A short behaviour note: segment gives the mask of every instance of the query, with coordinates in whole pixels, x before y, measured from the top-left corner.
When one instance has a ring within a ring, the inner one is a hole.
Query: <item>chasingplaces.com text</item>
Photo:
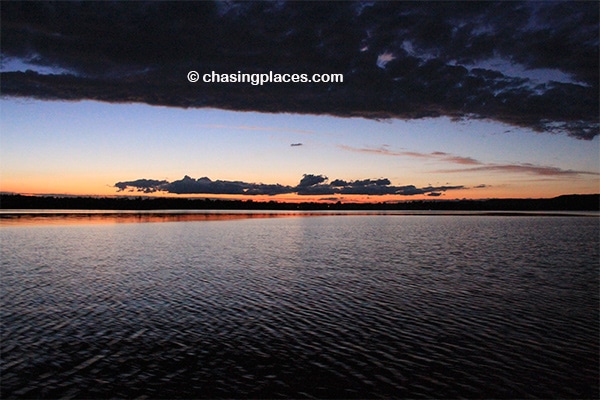
[[[243,73],[239,71],[236,73],[218,73],[214,71],[202,74],[192,70],[187,75],[188,81],[194,83],[198,82],[209,83],[249,83],[256,86],[268,83],[343,83],[344,79],[343,74],[309,74],[303,73],[299,74],[295,73],[291,74],[287,73],[282,74],[271,71],[267,73]]]

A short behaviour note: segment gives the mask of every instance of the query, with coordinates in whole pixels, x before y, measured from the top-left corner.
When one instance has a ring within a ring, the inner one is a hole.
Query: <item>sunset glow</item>
[[[106,36],[101,54],[79,53],[60,38],[68,36],[70,23],[58,19],[23,42],[21,34],[31,27],[25,8],[3,6],[3,47],[1,111],[0,184],[1,192],[44,195],[139,196],[195,197],[287,202],[380,202],[422,200],[555,197],[564,194],[600,193],[600,152],[598,129],[597,67],[592,75],[588,65],[597,65],[598,34],[584,28],[588,20],[578,7],[593,7],[592,2],[573,5],[573,32],[581,28],[581,35],[591,35],[588,42],[564,37],[563,31],[551,40],[580,41],[583,49],[547,59],[545,53],[531,53],[537,44],[526,42],[532,29],[547,32],[560,27],[556,19],[543,20],[539,3],[529,5],[535,25],[515,26],[511,38],[503,26],[482,4],[470,26],[455,22],[465,17],[458,11],[453,20],[443,6],[422,7],[414,3],[382,3],[357,7],[359,3],[338,3],[339,8],[322,12],[354,16],[371,35],[350,31],[334,35],[349,42],[345,52],[316,57],[331,50],[327,41],[315,38],[296,41],[288,35],[303,24],[326,29],[311,18],[290,22],[299,26],[267,35],[261,30],[247,34],[257,53],[266,52],[263,43],[286,41],[297,49],[293,60],[321,58],[322,62],[289,66],[285,52],[255,61],[261,65],[273,59],[269,68],[302,73],[327,71],[345,73],[345,82],[328,85],[291,84],[193,83],[186,78],[189,63],[198,63],[195,52],[177,54],[181,61],[172,61],[163,53],[175,51],[144,41],[144,51],[132,54],[111,53],[123,36]],[[413,12],[426,18],[445,18],[473,42],[496,30],[497,48],[475,55],[461,49],[461,35],[452,36],[447,43],[409,24],[402,31],[394,28],[408,23],[402,15]],[[215,9],[190,3],[183,8],[201,7],[225,29],[212,40],[221,42],[221,51],[231,55],[241,51],[236,45],[235,16],[257,7],[266,15],[292,11],[254,2],[237,9],[218,3]],[[258,69],[244,57],[228,58],[219,52],[204,60],[214,70],[228,59],[236,73]],[[119,3],[81,12],[80,19],[91,27],[124,5]],[[66,51],[62,54],[35,47],[38,34]],[[509,16],[524,11],[507,2],[502,10]],[[90,42],[85,48],[98,49],[97,38],[78,32]],[[382,45],[373,35],[396,32]],[[185,48],[190,40],[186,35],[171,38]],[[52,11],[69,15],[69,4]],[[127,25],[112,27],[129,36]],[[398,14],[396,22],[385,22],[390,14]],[[159,68],[152,63],[159,57],[165,64]],[[587,62],[579,57],[592,51]],[[527,66],[524,54],[535,62]],[[270,25],[268,18],[255,23]]]

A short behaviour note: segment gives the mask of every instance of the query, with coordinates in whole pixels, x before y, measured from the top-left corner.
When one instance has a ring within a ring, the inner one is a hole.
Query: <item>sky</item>
[[[3,2],[1,17],[0,114],[0,191],[25,194],[112,195],[207,197],[285,201],[387,201],[432,199],[552,197],[567,193],[600,193],[599,97],[599,6],[597,2],[189,2],[58,2]],[[187,81],[191,70],[203,73],[343,73],[344,83],[211,83]]]

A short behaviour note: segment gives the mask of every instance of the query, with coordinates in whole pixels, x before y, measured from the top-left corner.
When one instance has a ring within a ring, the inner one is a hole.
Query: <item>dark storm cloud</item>
[[[159,191],[176,194],[210,194],[233,195],[271,195],[297,193],[299,195],[324,195],[343,194],[366,195],[387,195],[391,194],[408,196],[422,194],[440,193],[445,191],[467,189],[463,186],[447,186],[418,188],[414,185],[400,186],[393,186],[387,178],[350,181],[336,179],[327,184],[328,178],[322,175],[305,174],[297,186],[293,187],[277,184],[248,183],[239,181],[224,181],[220,180],[214,181],[206,177],[195,179],[188,176],[172,182],[144,179],[140,179],[132,181],[118,182],[113,186],[120,191],[135,191],[147,193],[151,193]]]
[[[55,100],[90,99],[111,102],[136,102],[177,107],[209,107],[225,109],[407,119],[443,116],[454,118],[486,118],[542,132],[564,132],[581,139],[592,139],[599,132],[599,37],[598,33],[599,7],[598,2],[458,2],[117,2],[5,2],[1,9],[2,60],[21,60],[36,66],[65,72],[61,75],[17,71],[1,73],[1,94]],[[343,84],[191,84],[185,77],[189,71],[228,73],[344,73]]]

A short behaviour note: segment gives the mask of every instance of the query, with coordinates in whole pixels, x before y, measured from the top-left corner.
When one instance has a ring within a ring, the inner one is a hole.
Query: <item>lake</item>
[[[1,398],[409,398],[599,398],[599,278],[600,220],[597,216],[392,213],[220,213],[84,213],[0,216],[0,327]]]

